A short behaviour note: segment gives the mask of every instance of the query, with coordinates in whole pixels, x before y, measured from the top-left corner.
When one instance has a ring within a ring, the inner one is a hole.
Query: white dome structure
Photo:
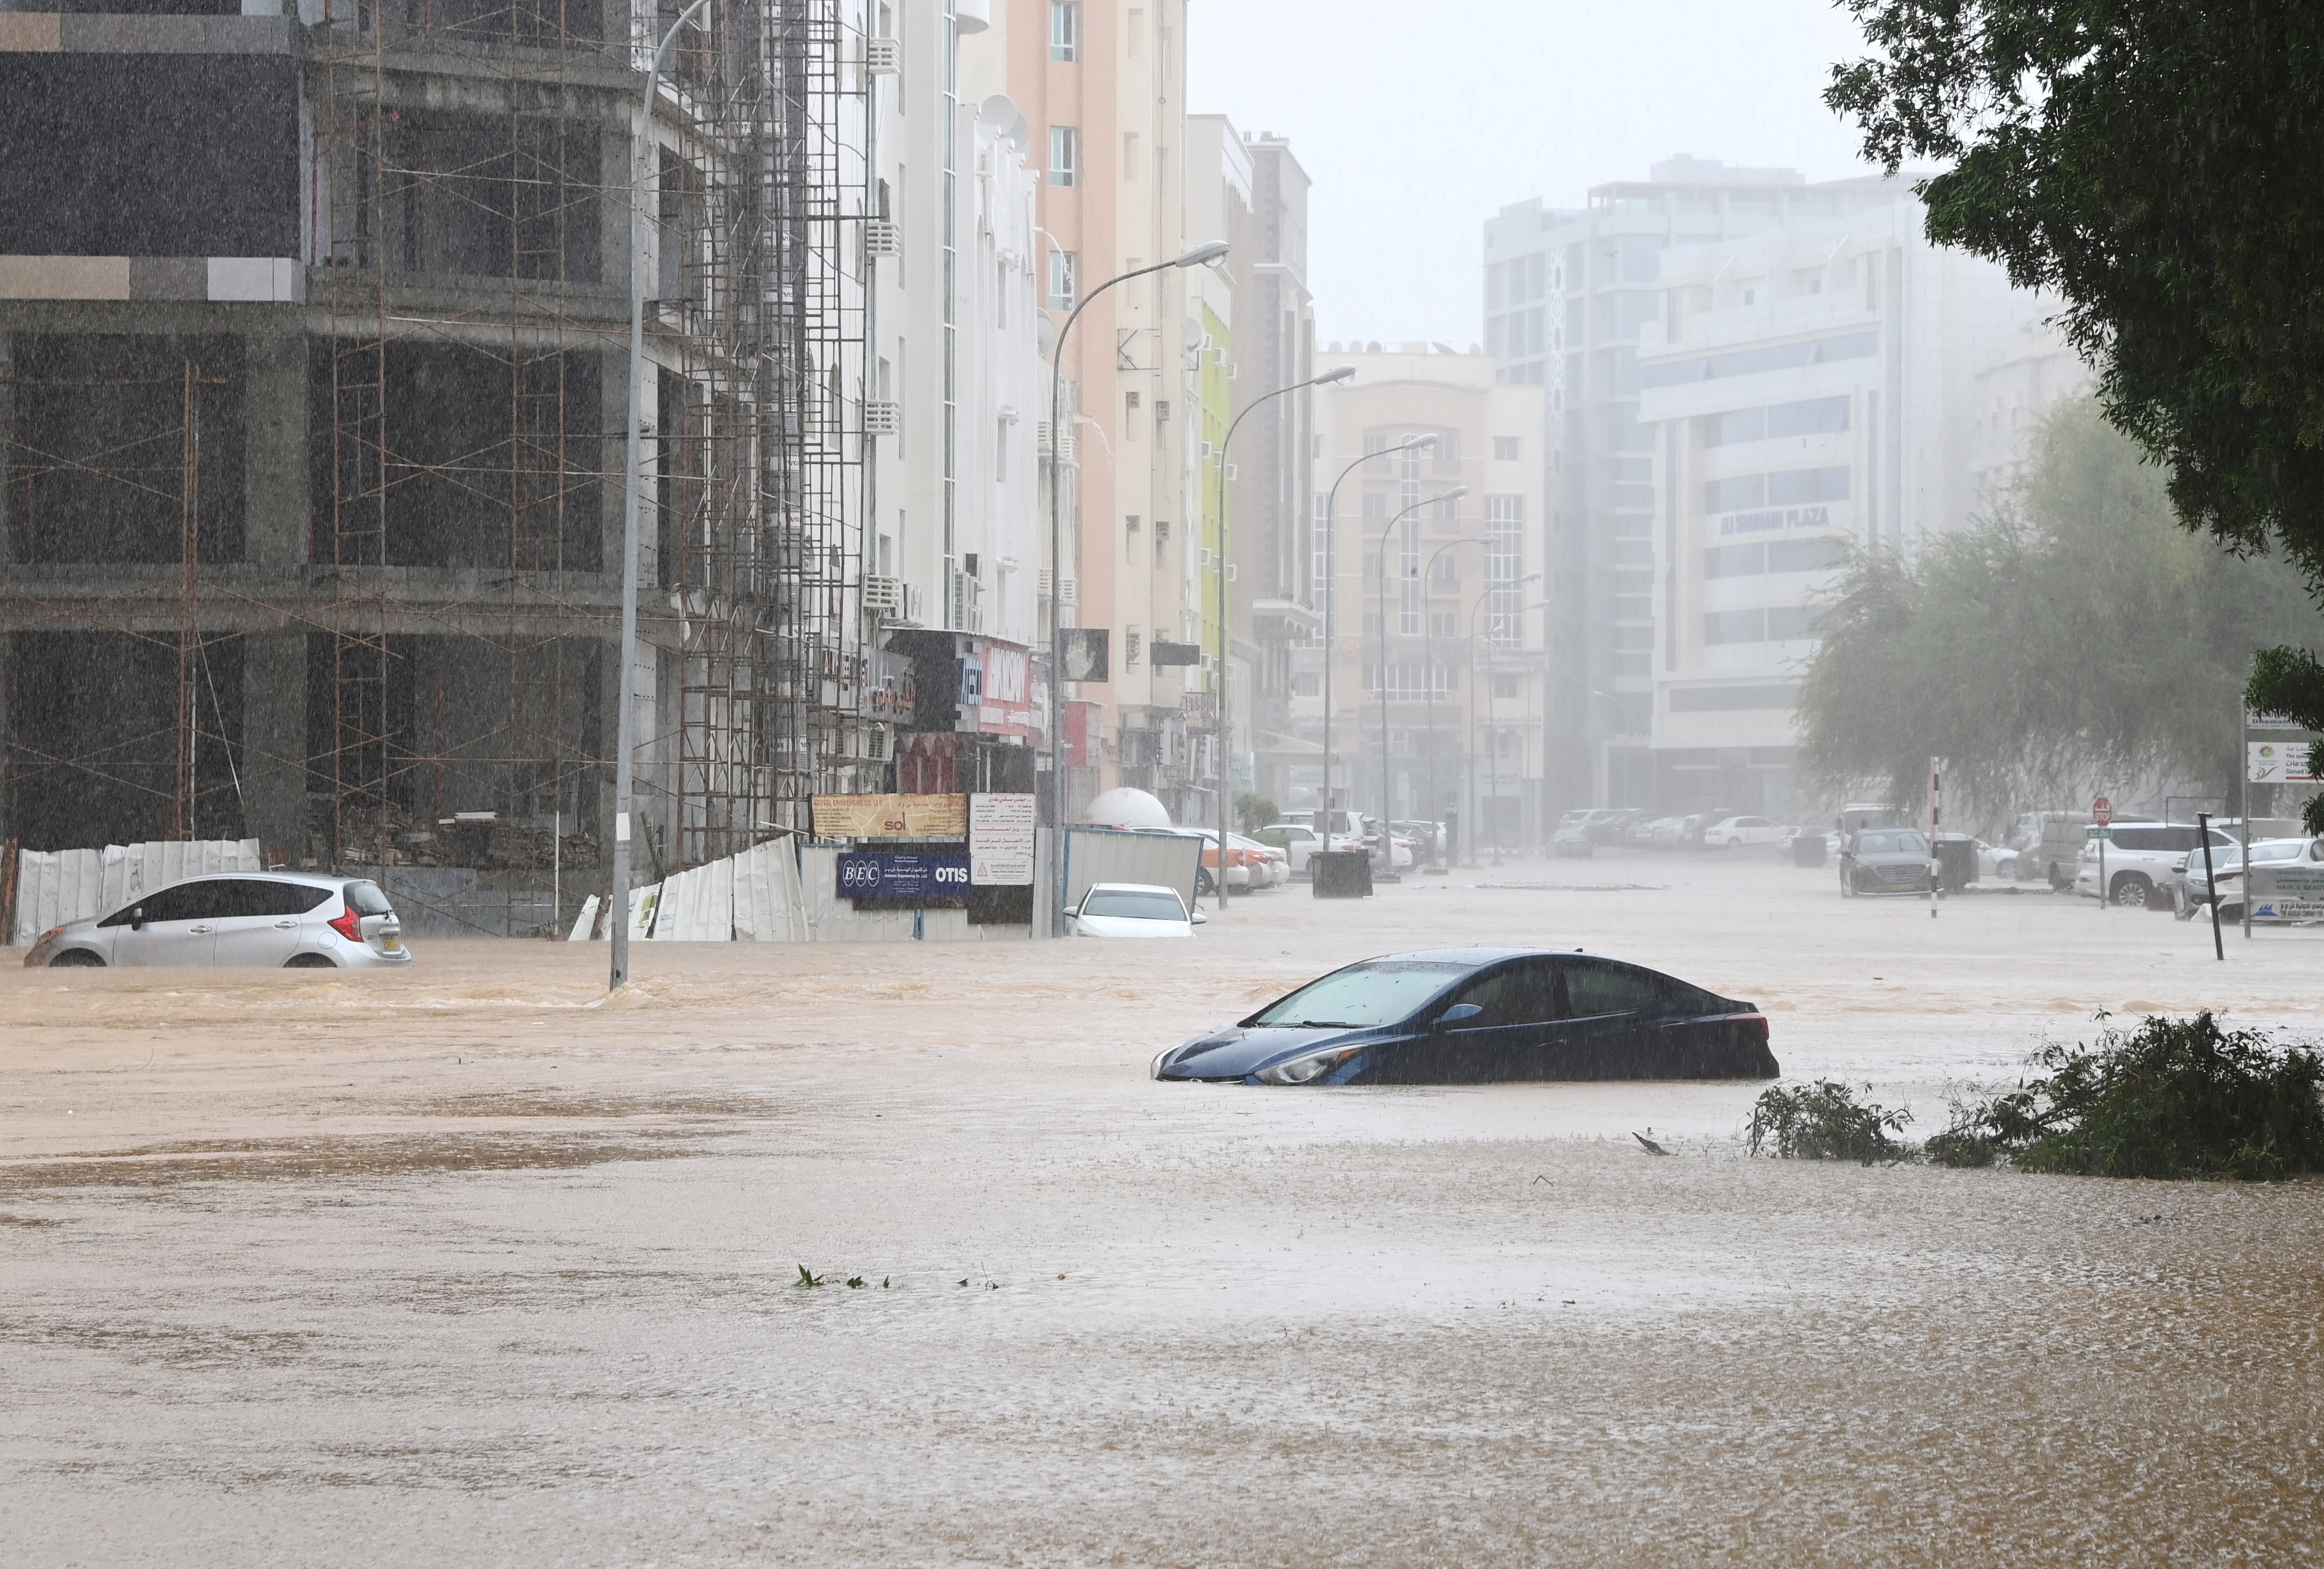
[[[1169,812],[1156,796],[1142,789],[1124,787],[1107,790],[1093,799],[1087,810],[1087,821],[1093,826],[1124,828],[1161,828],[1172,826]]]

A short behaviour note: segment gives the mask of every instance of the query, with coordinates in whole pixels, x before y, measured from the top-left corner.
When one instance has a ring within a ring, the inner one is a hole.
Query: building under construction
[[[598,847],[609,844],[617,706],[633,147],[648,51],[678,9],[620,11],[600,0],[300,0],[300,15],[216,14],[217,0],[147,1],[136,15],[0,14],[0,835],[34,850],[161,839],[256,837],[274,864],[376,868],[408,913],[438,930],[539,931],[603,886]],[[652,119],[649,179],[639,711],[640,877],[718,859],[807,818],[811,792],[883,788],[890,748],[873,709],[895,703],[862,605],[865,251],[876,199],[865,157],[867,73],[879,67],[857,0],[714,0],[675,42]]]

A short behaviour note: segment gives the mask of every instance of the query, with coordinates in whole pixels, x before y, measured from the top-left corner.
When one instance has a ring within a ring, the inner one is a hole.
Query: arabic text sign
[[[1036,798],[1030,793],[979,793],[969,796],[969,844],[973,882],[979,886],[1030,886],[1034,880]]]
[[[858,900],[964,900],[970,891],[969,857],[958,853],[859,852],[842,854],[836,859],[836,894],[841,897]]]
[[[2246,742],[2248,780],[2256,783],[2311,783],[2319,781],[2310,767],[2310,743],[2304,741]]]
[[[2253,900],[2252,918],[2255,921],[2289,921],[2324,920],[2324,863],[2271,867],[2263,865],[2253,868],[2250,895]]]
[[[966,834],[966,799],[961,795],[816,795],[811,798],[815,834],[821,838],[918,837],[960,839]]]

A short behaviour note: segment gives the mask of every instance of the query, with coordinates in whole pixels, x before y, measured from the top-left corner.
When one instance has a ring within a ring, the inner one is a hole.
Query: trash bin
[[[1821,867],[1825,864],[1827,853],[1826,836],[1821,832],[1811,833],[1803,832],[1794,835],[1792,844],[1792,856],[1794,865],[1803,867]]]
[[[1940,887],[1946,891],[1959,891],[1976,881],[1978,869],[1976,843],[1967,835],[1940,835],[1935,844]]]
[[[1315,852],[1309,860],[1313,893],[1315,898],[1360,898],[1370,896],[1373,889],[1370,854],[1360,850]]]

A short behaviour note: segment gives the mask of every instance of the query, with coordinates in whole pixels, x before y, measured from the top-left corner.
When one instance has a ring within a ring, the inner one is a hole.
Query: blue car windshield
[[[1253,1027],[1305,1025],[1367,1028],[1392,1023],[1404,1019],[1452,981],[1475,967],[1463,964],[1421,961],[1379,961],[1351,966],[1318,979],[1263,1011],[1247,1022]]]

